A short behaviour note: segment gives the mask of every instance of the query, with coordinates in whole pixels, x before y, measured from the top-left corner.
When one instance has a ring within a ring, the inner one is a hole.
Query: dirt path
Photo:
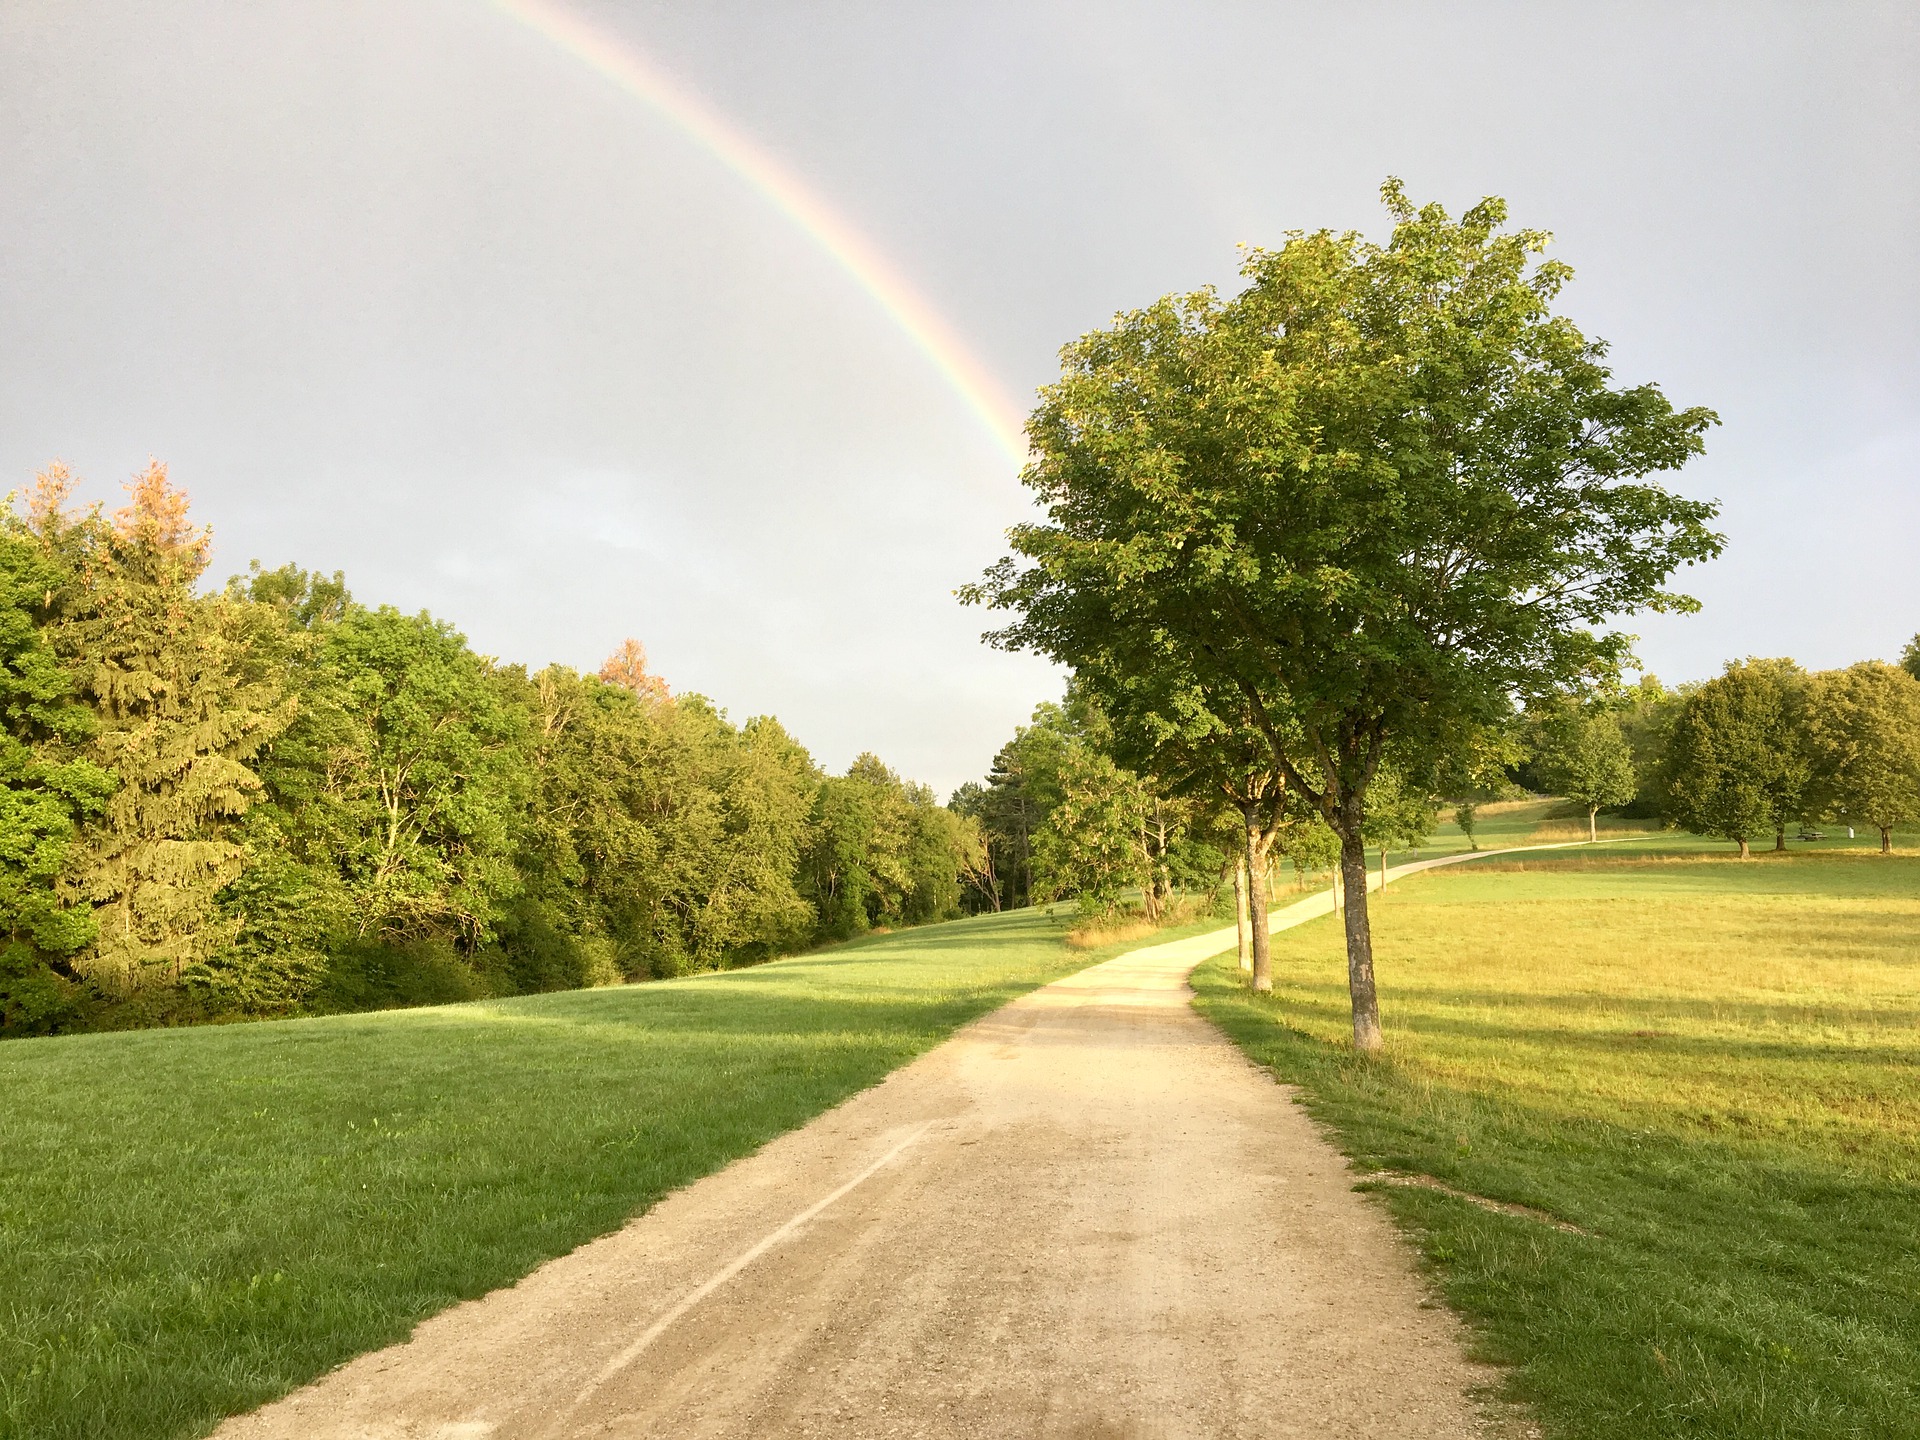
[[[1402,1243],[1288,1095],[1188,1008],[1187,971],[1232,942],[1232,930],[1138,951],[1064,979],[1010,1005],[806,1127],[667,1199],[622,1230],[547,1265],[519,1284],[425,1322],[407,1343],[360,1358],[286,1400],[221,1427],[220,1440],[500,1440],[584,1436],[629,1437],[1454,1437],[1481,1433],[1468,1390],[1489,1377],[1464,1359],[1455,1322],[1424,1299]],[[1276,918],[1276,928],[1329,908],[1319,896]]]

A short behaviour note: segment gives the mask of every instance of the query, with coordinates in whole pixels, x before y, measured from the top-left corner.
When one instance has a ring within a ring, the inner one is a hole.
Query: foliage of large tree
[[[1865,823],[1879,829],[1882,853],[1890,852],[1892,827],[1920,820],[1920,681],[1903,669],[1874,660],[1814,677],[1807,727],[1817,792],[1824,807],[1850,821]]]
[[[1593,628],[1626,611],[1690,607],[1665,587],[1677,567],[1718,553],[1711,505],[1681,498],[1647,479],[1699,454],[1711,411],[1674,409],[1654,385],[1614,387],[1603,347],[1552,309],[1571,271],[1537,259],[1549,237],[1536,231],[1503,232],[1505,204],[1489,198],[1455,221],[1435,204],[1416,209],[1393,181],[1383,192],[1396,225],[1386,245],[1323,230],[1247,255],[1244,291],[1227,301],[1210,290],[1164,299],[1070,345],[1028,428],[1034,457],[1022,477],[1047,506],[1047,519],[1012,531],[1013,552],[966,595],[1018,613],[995,642],[1040,651],[1071,666],[1103,695],[1137,676],[1175,671],[1230,735],[1245,716],[1268,737],[1278,773],[1341,836],[1355,1045],[1369,1051],[1381,1043],[1364,888],[1367,793],[1390,750],[1409,774],[1432,768],[1478,727],[1500,721],[1514,696],[1545,695],[1615,671],[1627,640]]]
[[[1666,747],[1668,817],[1693,833],[1718,835],[1734,841],[1744,859],[1754,838],[1771,832],[1782,849],[1787,825],[1804,817],[1810,805],[1811,762],[1804,733],[1807,677],[1791,660],[1752,660],[1730,663],[1723,674],[1689,694],[1673,723]]]

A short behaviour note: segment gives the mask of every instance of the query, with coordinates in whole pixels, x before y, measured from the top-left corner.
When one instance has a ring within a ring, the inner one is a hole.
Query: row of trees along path
[[[1395,180],[1382,188],[1395,228],[1384,246],[1352,233],[1313,232],[1246,256],[1243,291],[1227,300],[1210,289],[1165,298],[1071,344],[1029,423],[1031,458],[1022,478],[1046,506],[1046,518],[1011,531],[1012,551],[963,597],[1014,613],[994,641],[1068,664],[1111,716],[1117,757],[1175,786],[1217,794],[1240,807],[1251,873],[1288,814],[1317,814],[1338,834],[1355,1047],[1380,1048],[1362,842],[1372,793],[1384,783],[1434,789],[1475,766],[1515,703],[1581,691],[1617,678],[1630,638],[1604,625],[1633,611],[1696,608],[1668,585],[1678,568],[1719,554],[1714,505],[1681,497],[1649,479],[1700,454],[1712,411],[1674,408],[1655,384],[1614,385],[1604,346],[1554,309],[1571,269],[1544,256],[1547,234],[1506,228],[1505,203],[1489,197],[1455,220],[1438,204],[1416,207]],[[1265,923],[1254,917],[1256,987],[1271,987]]]

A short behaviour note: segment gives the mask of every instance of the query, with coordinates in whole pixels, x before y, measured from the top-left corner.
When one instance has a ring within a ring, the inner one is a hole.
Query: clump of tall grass
[[[1140,905],[1134,904],[1080,919],[1067,933],[1066,940],[1070,948],[1089,950],[1146,938],[1162,930],[1183,926],[1214,914],[1218,908],[1218,899],[1205,895],[1172,897],[1162,902],[1158,918],[1149,919]]]

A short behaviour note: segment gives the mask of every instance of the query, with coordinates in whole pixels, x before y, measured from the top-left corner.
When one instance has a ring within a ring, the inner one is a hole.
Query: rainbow
[[[670,78],[632,44],[607,33],[548,0],[493,0],[495,8],[585,64],[649,107],[752,187],[809,237],[861,287],[921,351],[1016,464],[1024,463],[1027,454],[1022,416],[999,383],[912,285],[849,223],[748,136]]]

